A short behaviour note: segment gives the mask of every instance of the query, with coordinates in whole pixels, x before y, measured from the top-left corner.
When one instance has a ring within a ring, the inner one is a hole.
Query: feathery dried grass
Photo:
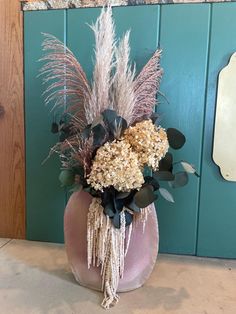
[[[73,115],[73,122],[77,128],[82,129],[88,122],[89,111],[88,105],[91,95],[91,89],[85,73],[82,68],[82,67],[73,54],[62,42],[52,35],[48,34],[44,34],[45,38],[42,45],[43,49],[46,53],[44,57],[39,60],[42,61],[47,61],[40,71],[40,75],[43,75],[43,83],[50,83],[50,84],[43,94],[46,95],[45,103],[55,102],[52,110],[57,107],[61,107],[67,106],[67,111]]]
[[[84,176],[86,177],[89,172],[90,174],[92,164],[93,144],[93,139],[91,138],[84,140],[82,140],[78,133],[77,135],[74,136],[67,139],[62,143],[61,144],[60,148],[61,156],[66,156],[66,160],[64,160],[63,165],[64,168],[71,168],[71,166],[83,165],[84,171]],[[73,164],[70,163],[72,162]]]
[[[94,32],[95,40],[95,63],[93,77],[93,81],[92,92],[88,110],[90,113],[89,122],[91,123],[95,117],[99,115],[103,111],[108,108],[111,107],[109,95],[112,82],[111,74],[114,66],[115,35],[115,30],[114,23],[112,17],[112,10],[109,5],[107,9],[103,8],[101,14],[94,25],[90,26]]]
[[[156,103],[156,96],[159,89],[160,82],[163,72],[163,71],[160,67],[160,62],[161,50],[157,50],[152,57],[144,67],[135,80],[134,83],[135,105],[132,114],[132,123],[142,120],[144,116],[149,117],[152,113],[154,107]]]
[[[113,98],[113,106],[116,111],[120,115],[125,118],[129,125],[132,120],[132,114],[134,109],[135,101],[134,84],[135,70],[135,66],[132,71],[130,64],[130,51],[129,40],[130,32],[128,31],[124,36],[121,41],[115,52],[116,64],[116,70],[113,81],[113,86],[112,90]]]

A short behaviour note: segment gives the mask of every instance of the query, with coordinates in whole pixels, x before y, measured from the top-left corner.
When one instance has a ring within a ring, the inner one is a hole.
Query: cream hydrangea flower
[[[90,174],[88,175],[87,182],[96,190],[103,191],[104,188],[112,186],[119,191],[129,191],[133,189],[139,189],[144,182],[144,178],[142,173],[137,154],[131,149],[131,145],[127,142],[120,140],[115,140],[112,142],[107,142],[97,150],[95,158],[93,162]]]
[[[145,120],[138,123],[134,126],[127,129],[124,134],[124,140],[130,144],[134,152],[137,153],[139,161],[141,166],[147,165],[151,167],[153,170],[157,170],[159,165],[159,161],[165,156],[169,148],[169,145],[166,132],[163,128],[154,125],[151,120]]]

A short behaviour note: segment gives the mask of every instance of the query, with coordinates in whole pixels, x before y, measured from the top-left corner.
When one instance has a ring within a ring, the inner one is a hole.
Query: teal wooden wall
[[[236,38],[234,38],[236,3],[225,3],[221,4],[196,4],[139,6],[113,8],[118,37],[122,35],[127,29],[131,29],[131,39],[132,57],[139,70],[159,46],[163,49],[162,65],[165,72],[160,91],[165,94],[169,102],[162,98],[157,110],[162,114],[162,125],[176,127],[187,135],[187,142],[184,149],[175,153],[176,160],[184,158],[193,163],[201,174],[201,178],[192,177],[188,186],[174,192],[175,204],[169,204],[163,200],[156,204],[160,228],[160,248],[162,252],[208,256],[236,257],[236,200],[233,192],[236,185],[223,180],[217,168],[212,161],[212,142],[217,75],[221,68],[227,64],[229,56],[236,50]],[[51,33],[64,41],[80,60],[90,78],[92,72],[93,34],[86,24],[95,21],[101,9],[84,9],[29,12],[25,12],[25,92],[27,191],[27,239],[59,242],[63,242],[63,211],[66,201],[66,193],[61,189],[58,181],[59,167],[56,156],[43,166],[40,164],[57,138],[50,134],[50,127],[53,117],[45,107],[41,96],[43,89],[40,78],[36,78],[40,65],[37,61],[41,55],[42,32]]]
[[[42,95],[44,89],[41,78],[38,78],[39,70],[42,65],[38,61],[42,56],[41,44],[42,42],[42,32],[47,33],[51,33],[58,37],[60,40],[64,40],[66,32],[65,19],[66,15],[66,11],[59,11],[43,12],[37,11],[32,14],[30,13],[25,14],[24,25],[25,30],[24,35],[25,71],[25,94],[26,148],[26,220],[27,239],[57,242],[63,242],[63,214],[65,203],[65,197],[64,192],[60,187],[58,180],[58,176],[60,172],[60,166],[57,156],[53,156],[43,167],[41,164],[48,154],[50,149],[58,139],[50,131],[50,127],[52,120],[50,109],[45,107]]]
[[[216,79],[220,70],[228,64],[229,58],[233,51],[236,51],[236,38],[235,34],[236,26],[236,3],[229,3],[225,6],[221,4],[213,5],[211,19],[211,30],[209,58],[207,85],[205,121],[202,156],[202,172],[200,198],[199,222],[197,254],[203,256],[218,256],[223,257],[236,258],[236,183],[225,181],[219,173],[219,168],[212,162],[212,144],[216,97]]]
[[[177,5],[162,6],[161,14],[160,37],[160,46],[163,50],[163,54],[162,65],[165,72],[160,90],[168,97],[169,104],[165,102],[158,108],[163,115],[163,119],[164,125],[178,128],[186,134],[187,140],[186,144],[182,150],[174,152],[175,160],[180,160],[184,158],[190,161],[200,170],[201,160],[201,152],[204,112],[207,59],[207,55],[209,32],[209,19],[210,5],[204,4],[198,5]],[[195,254],[196,250],[196,242],[199,188],[199,180],[195,177],[191,177],[188,185],[181,189],[176,189],[173,193],[175,200],[175,204],[167,203],[162,199],[157,205],[157,210],[159,219],[161,239],[160,244],[160,250],[164,252],[188,254]]]

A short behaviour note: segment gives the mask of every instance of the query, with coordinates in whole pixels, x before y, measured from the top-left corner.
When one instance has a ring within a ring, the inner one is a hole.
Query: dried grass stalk
[[[95,63],[93,76],[93,80],[92,93],[90,101],[88,110],[90,113],[89,122],[90,122],[103,111],[109,107],[111,107],[109,96],[112,81],[111,76],[114,65],[115,36],[115,30],[114,23],[112,17],[112,10],[109,5],[107,9],[103,8],[100,16],[97,20],[95,24],[91,26],[95,36]]]
[[[152,57],[144,67],[140,73],[137,77],[134,82],[135,106],[132,115],[132,123],[142,120],[144,116],[149,116],[152,114],[154,107],[156,103],[156,96],[159,89],[160,81],[162,77],[163,71],[160,67],[160,62],[161,50],[157,50]]]
[[[114,76],[113,87],[113,106],[116,111],[120,115],[125,118],[129,125],[132,120],[132,114],[134,109],[135,101],[134,84],[135,70],[135,66],[132,71],[130,64],[129,65],[130,53],[129,38],[130,32],[128,31],[124,36],[115,52],[116,62],[116,72]]]
[[[45,38],[42,45],[43,49],[46,53],[44,57],[39,61],[47,61],[40,71],[40,75],[43,75],[43,83],[51,83],[50,84],[44,93],[46,96],[46,104],[54,101],[53,111],[56,107],[67,106],[67,111],[73,115],[73,121],[77,128],[81,129],[88,123],[88,119],[90,115],[88,105],[91,95],[91,89],[85,73],[82,68],[82,67],[73,54],[64,44],[55,37],[49,34],[44,34]]]

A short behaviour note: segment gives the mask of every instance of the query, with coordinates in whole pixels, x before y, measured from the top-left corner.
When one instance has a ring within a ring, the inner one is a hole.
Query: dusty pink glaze
[[[74,192],[69,200],[65,211],[64,222],[65,243],[69,262],[71,266],[74,275],[79,284],[96,290],[101,290],[101,283],[100,268],[94,267],[87,269],[87,212],[92,198],[88,193],[82,192]],[[133,290],[143,285],[150,275],[152,271],[156,261],[158,250],[158,242],[159,238],[158,231],[158,226],[154,204],[152,206],[152,210],[148,217],[146,224],[146,228],[144,234],[142,228],[142,224],[140,223],[133,229],[130,244],[129,250],[125,259],[125,268],[124,277],[120,280],[118,292]]]

